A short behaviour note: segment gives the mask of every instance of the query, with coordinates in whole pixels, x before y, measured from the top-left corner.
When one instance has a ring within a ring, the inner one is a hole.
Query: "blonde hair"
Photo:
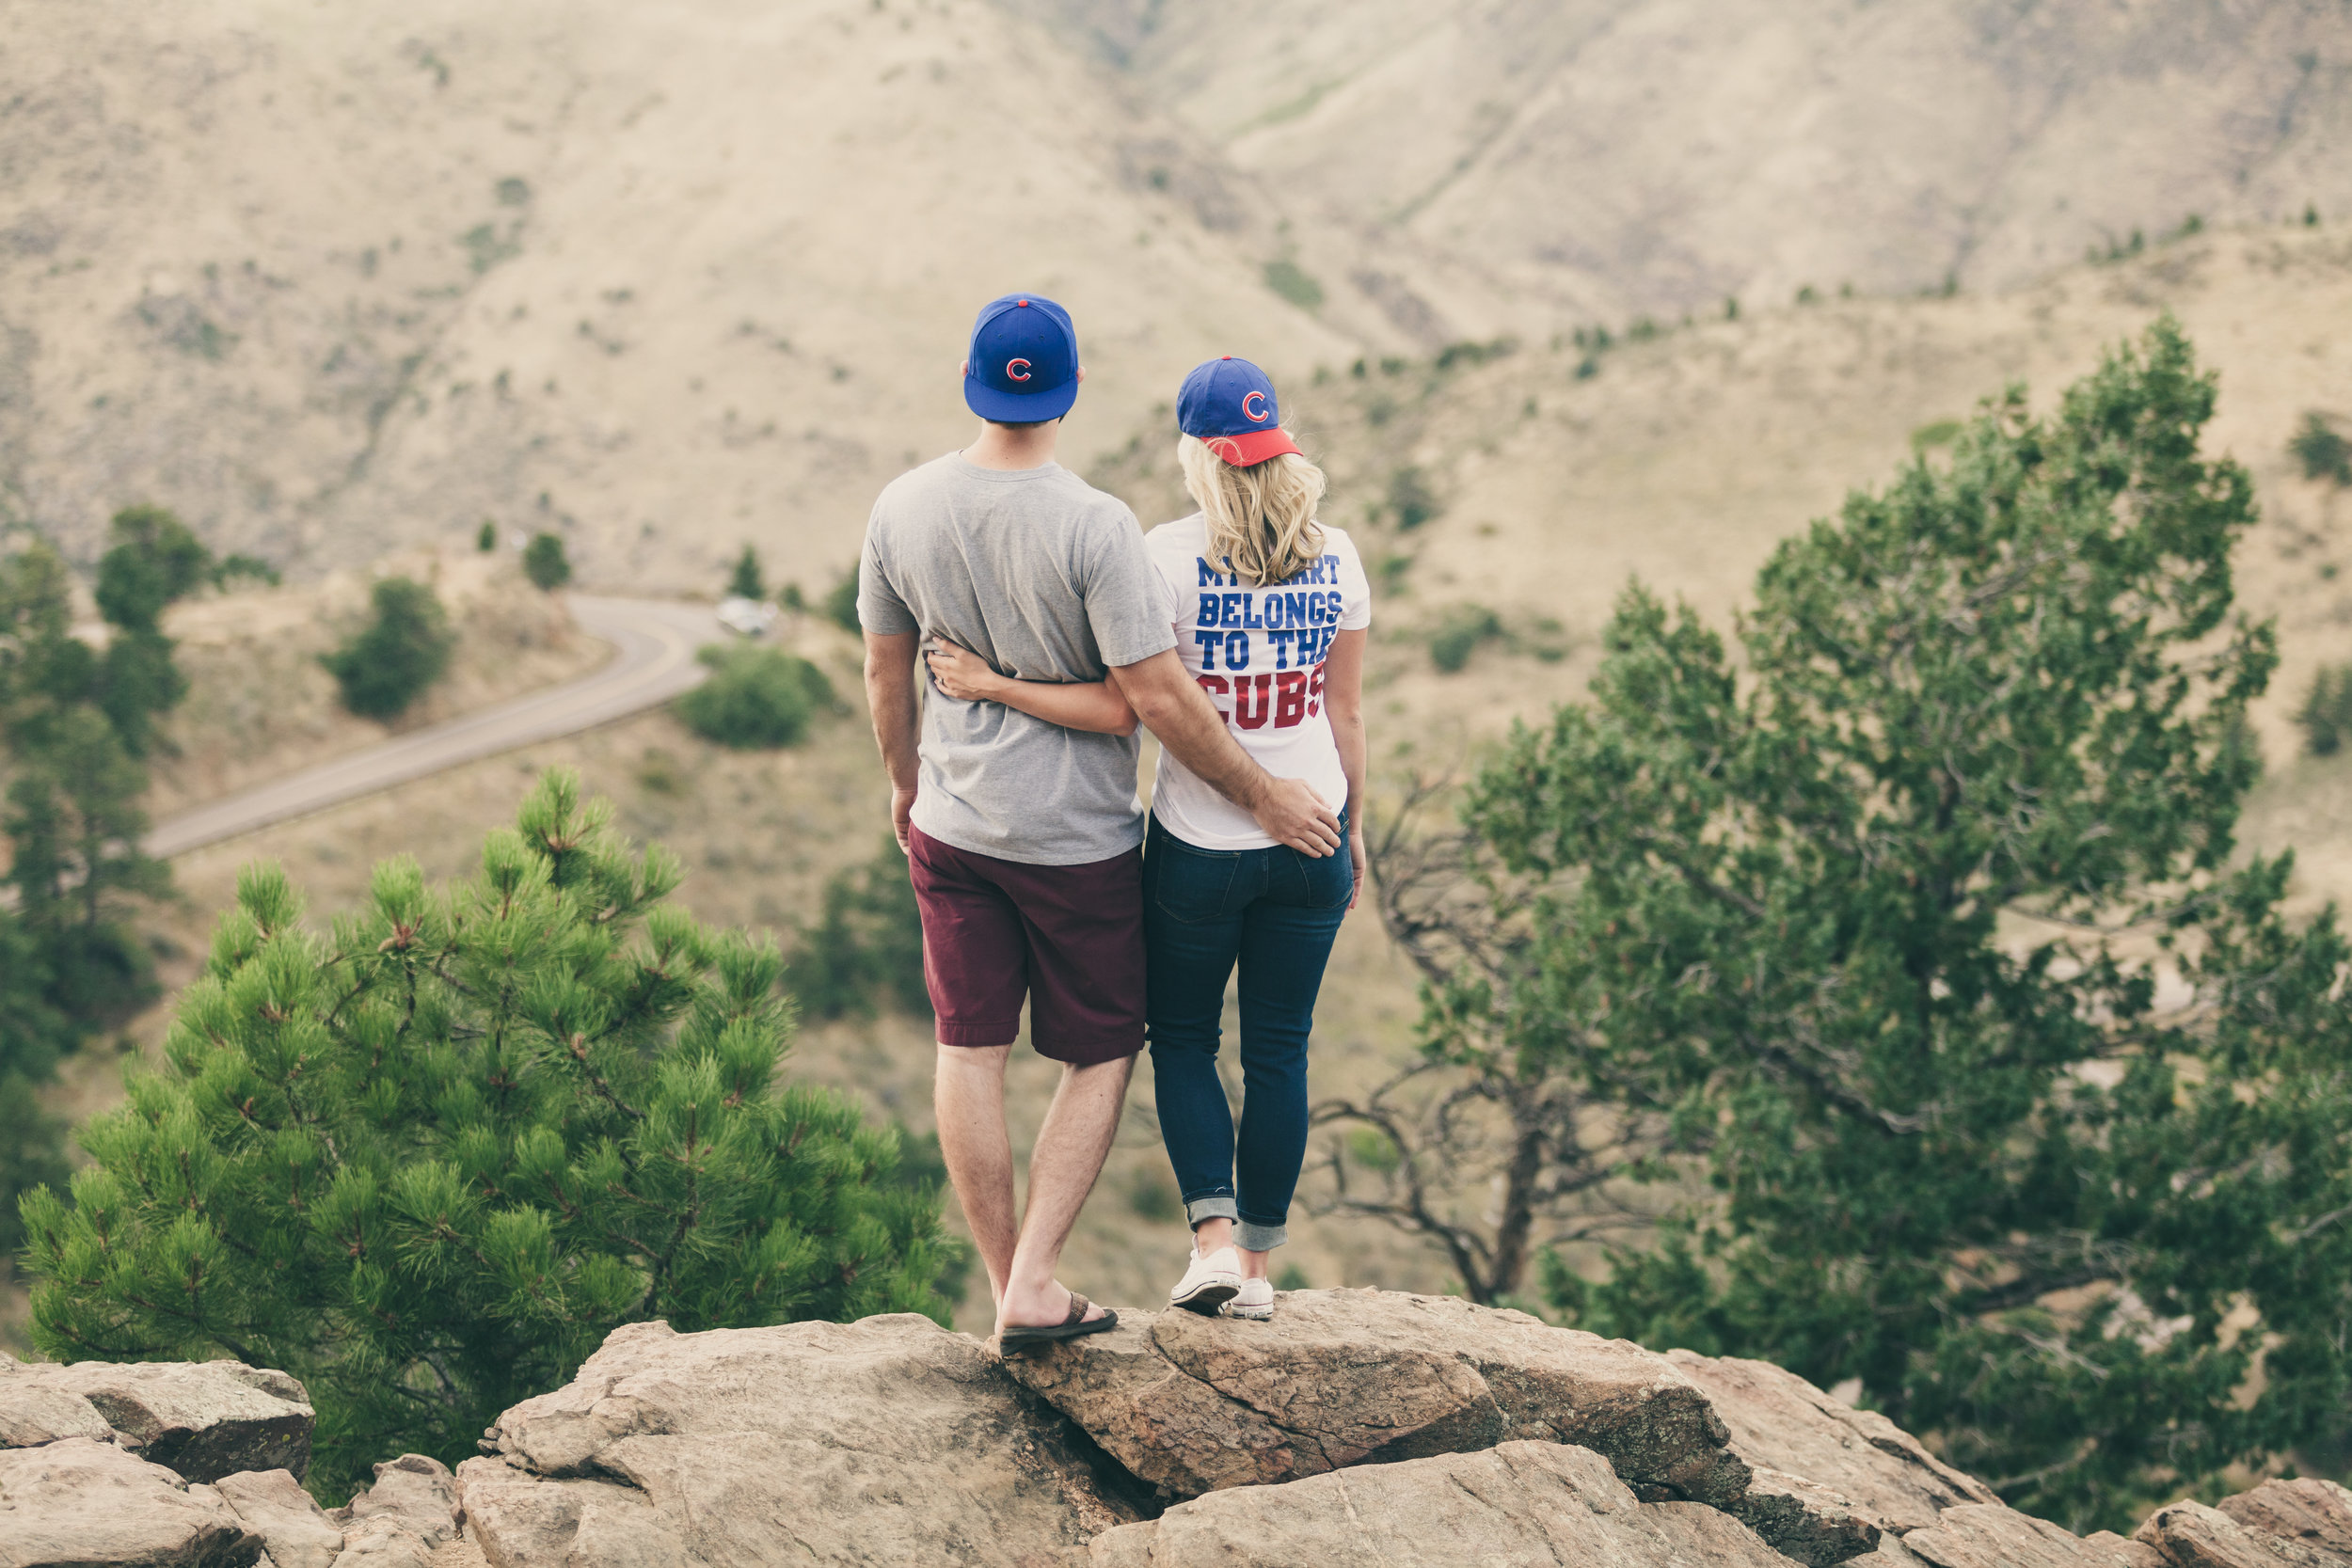
[[[1282,582],[1301,572],[1323,553],[1324,539],[1315,515],[1327,483],[1319,467],[1298,453],[1281,453],[1253,466],[1234,467],[1216,455],[1211,443],[1187,435],[1180,436],[1178,454],[1187,490],[1204,513],[1210,559],[1222,559],[1242,581],[1261,585]]]

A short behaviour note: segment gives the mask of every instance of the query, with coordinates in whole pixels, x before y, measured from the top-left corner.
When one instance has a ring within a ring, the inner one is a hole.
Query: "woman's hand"
[[[1351,824],[1348,838],[1348,848],[1354,878],[1354,887],[1348,908],[1351,911],[1359,906],[1364,884],[1367,864],[1365,845],[1361,829]]]
[[[998,701],[1009,681],[976,655],[951,642],[940,641],[926,651],[925,657],[932,681],[946,696],[961,701]]]

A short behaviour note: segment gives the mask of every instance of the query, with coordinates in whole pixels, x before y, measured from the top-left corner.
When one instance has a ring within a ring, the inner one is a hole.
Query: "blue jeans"
[[[1233,851],[1201,849],[1172,835],[1153,817],[1149,828],[1143,874],[1148,1030],[1161,1132],[1192,1225],[1216,1217],[1234,1219],[1236,1244],[1250,1251],[1268,1251],[1287,1241],[1285,1222],[1303,1161],[1308,1133],[1307,1053],[1313,1008],[1330,949],[1353,895],[1353,873],[1347,852],[1313,858],[1283,847]],[[1245,1089],[1237,1151],[1232,1116],[1216,1068],[1226,986],[1239,963],[1239,1046]]]

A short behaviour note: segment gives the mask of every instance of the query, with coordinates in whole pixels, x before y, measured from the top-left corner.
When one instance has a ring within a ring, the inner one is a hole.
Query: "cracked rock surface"
[[[0,1355],[0,1448],[30,1448],[73,1436],[111,1441],[193,1481],[211,1482],[234,1472],[285,1468],[299,1476],[307,1471],[315,1419],[307,1392],[296,1379],[281,1371],[251,1368],[231,1360],[201,1362],[23,1364]]]
[[[1724,1505],[1744,1495],[1751,1478],[1705,1393],[1667,1359],[1623,1341],[1551,1327],[1526,1314],[1447,1298],[1363,1290],[1287,1292],[1272,1323],[1122,1311],[1120,1328],[1009,1360],[1010,1373],[1051,1402],[1132,1472],[1178,1497],[1291,1481],[1356,1465],[1483,1450],[1515,1438],[1573,1444],[1599,1452],[1644,1496]]]
[[[1336,1563],[1379,1563],[1385,1568],[1453,1568],[1463,1563],[1561,1563],[1610,1568],[1786,1568],[1788,1560],[1730,1516],[1708,1506],[1684,1502],[1643,1503],[1619,1479],[1608,1461],[1590,1449],[1546,1441],[1513,1440],[1478,1452],[1447,1454],[1363,1469],[1343,1469],[1276,1487],[1220,1490],[1170,1509],[1157,1521],[1128,1525],[1099,1535],[1090,1544],[1091,1568],[1316,1568]]]
[[[1665,1357],[1705,1393],[1730,1433],[1730,1450],[1755,1472],[1750,1487],[1729,1509],[1787,1556],[1816,1568],[1872,1550],[1883,1532],[1899,1533],[1934,1525],[1944,1510],[1964,1503],[2000,1504],[1985,1484],[1946,1465],[1882,1415],[1851,1408],[1793,1373],[1765,1361],[1710,1357],[1677,1349]]]
[[[2328,1481],[2270,1481],[2251,1492],[2227,1498],[2217,1509],[2189,1499],[2169,1505],[2153,1513],[2137,1533],[2136,1539],[2155,1550],[2166,1568],[2344,1568],[2352,1563],[2344,1526],[2352,1521],[2352,1495]]]
[[[980,1343],[909,1313],[845,1324],[816,1323],[679,1336],[657,1322],[617,1329],[567,1386],[508,1410],[483,1445],[497,1454],[460,1465],[457,1483],[469,1531],[492,1568],[553,1568],[565,1563],[677,1563],[721,1568],[784,1562],[1027,1565],[1052,1561],[1139,1511],[1102,1486],[1086,1442],[1027,1399]]]
[[[187,1484],[180,1476],[108,1442],[73,1435],[39,1446],[0,1450],[0,1568],[77,1568],[97,1564],[133,1568],[250,1568],[262,1555],[262,1542],[211,1486]]]

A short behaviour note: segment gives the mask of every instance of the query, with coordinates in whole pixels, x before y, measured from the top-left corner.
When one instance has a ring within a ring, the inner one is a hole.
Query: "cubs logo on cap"
[[[1250,467],[1279,455],[1298,451],[1288,433],[1281,428],[1278,401],[1271,380],[1252,362],[1228,356],[1201,363],[1186,376],[1179,395],[1177,410],[1180,430],[1203,441],[1218,457],[1232,467]]]
[[[1078,385],[1078,353],[1073,325],[1067,311],[1055,302],[1034,293],[1012,293],[994,299],[981,309],[972,333],[963,387],[967,406],[983,419],[1007,424],[1057,420],[1073,405]]]

